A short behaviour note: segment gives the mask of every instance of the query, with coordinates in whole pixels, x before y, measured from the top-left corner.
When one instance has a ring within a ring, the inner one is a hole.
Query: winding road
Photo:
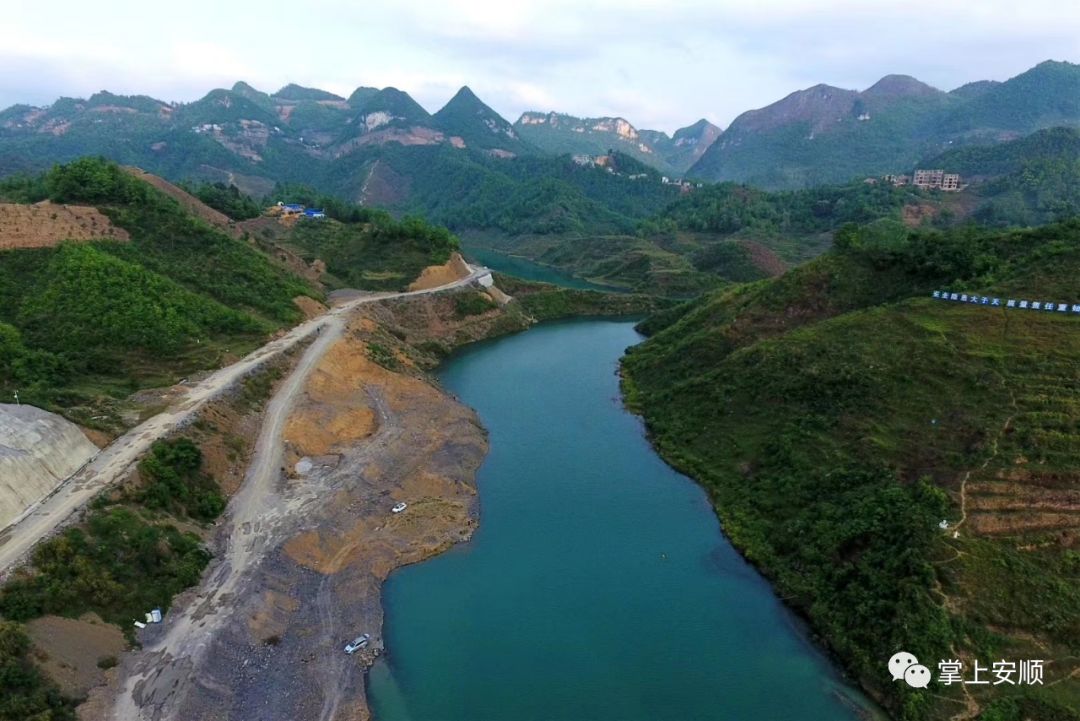
[[[359,305],[384,300],[437,293],[470,284],[490,275],[490,269],[470,266],[469,276],[434,288],[400,293],[380,293],[361,296],[293,328],[283,336],[268,343],[234,364],[220,369],[190,389],[182,400],[127,432],[105,448],[43,500],[28,509],[0,533],[0,578],[21,563],[39,541],[52,535],[68,519],[99,493],[122,478],[155,441],[194,421],[202,407],[267,361],[316,334],[321,335],[308,350],[270,404],[253,463],[239,497],[234,499],[233,508],[244,509],[244,496],[253,492],[249,485],[267,483],[280,455],[280,429],[293,398],[324,353],[345,329],[347,315]],[[230,556],[238,551],[229,549]],[[277,429],[269,436],[269,429]]]

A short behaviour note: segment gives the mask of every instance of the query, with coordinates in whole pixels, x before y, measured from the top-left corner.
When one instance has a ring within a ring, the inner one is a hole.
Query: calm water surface
[[[395,572],[385,586],[387,655],[370,673],[369,690],[376,721],[646,721],[746,720],[853,721],[858,717],[849,704],[860,697],[839,679],[827,661],[805,640],[797,624],[766,585],[725,540],[705,495],[694,483],[667,467],[646,443],[640,422],[621,408],[616,371],[623,349],[640,341],[630,322],[589,320],[544,325],[521,334],[478,345],[450,360],[439,374],[444,385],[477,410],[490,433],[491,451],[479,473],[481,524],[472,541],[430,561]]]
[[[528,280],[550,283],[570,288],[602,290],[610,292],[622,292],[620,289],[593,283],[552,267],[533,262],[526,258],[511,255],[489,248],[466,246],[463,250],[468,259],[486,266],[494,270]]]

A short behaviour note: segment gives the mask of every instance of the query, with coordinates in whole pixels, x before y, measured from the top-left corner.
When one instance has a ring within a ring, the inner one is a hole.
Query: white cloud
[[[819,82],[864,89],[886,73],[907,73],[946,89],[980,78],[1005,79],[1047,58],[1080,60],[1080,5],[1050,0],[1028,0],[1019,6],[1010,0],[799,0],[605,0],[431,1],[411,0],[379,4],[340,0],[314,0],[301,6],[279,0],[265,0],[256,8],[213,0],[189,0],[183,8],[131,0],[53,0],[45,23],[35,2],[8,0],[0,32],[0,107],[17,102],[47,103],[59,95],[86,95],[103,88],[126,93],[140,92],[171,100],[193,100],[212,88],[243,79],[269,92],[289,82],[321,86],[346,96],[358,85],[398,86],[434,112],[463,83],[510,120],[526,109],[622,115],[638,126],[672,130],[703,116],[724,125],[743,110],[767,104],[797,89]]]

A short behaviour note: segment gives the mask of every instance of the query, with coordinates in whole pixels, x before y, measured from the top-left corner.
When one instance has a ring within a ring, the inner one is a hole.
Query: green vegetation
[[[189,439],[182,438],[174,441],[159,441],[154,444],[149,455],[140,462],[139,471],[144,483],[135,498],[148,509],[166,511],[178,517],[187,516],[202,521],[211,521],[218,517],[225,508],[226,502],[216,482],[202,470],[202,453]]]
[[[298,222],[288,238],[288,243],[296,247],[307,262],[319,258],[325,262],[330,273],[340,282],[350,287],[377,290],[404,290],[428,265],[439,265],[448,261],[452,252],[458,248],[458,240],[444,228],[431,225],[417,218],[407,218],[398,222],[382,211],[366,211],[366,219],[344,223],[331,220]]]
[[[484,235],[479,242],[556,267],[595,282],[647,293],[686,297],[729,283],[753,281],[776,275],[789,265],[812,258],[828,249],[834,231],[847,223],[877,223],[876,229],[904,233],[900,213],[905,204],[928,202],[928,197],[912,190],[860,183],[841,186],[772,193],[729,183],[698,188],[682,196],[651,217],[639,222],[634,235]]]
[[[907,188],[894,188],[890,185],[857,182],[841,186],[827,186],[804,190],[771,193],[746,186],[727,183],[701,188],[679,199],[656,217],[641,224],[640,230],[644,235],[680,230],[708,232],[724,235],[750,232],[756,236],[783,235],[808,235],[831,231],[846,223],[865,223],[888,217],[899,219],[901,207],[907,202],[920,200],[920,193]]]
[[[461,138],[467,147],[487,150],[495,149],[516,154],[528,153],[536,150],[520,140],[510,124],[484,103],[467,87],[463,87],[445,106],[432,116],[435,126],[448,136]]]
[[[22,569],[0,589],[0,614],[8,620],[23,621],[49,613],[77,617],[90,610],[127,630],[132,618],[138,619],[150,607],[167,608],[173,596],[197,582],[210,557],[197,536],[181,532],[168,522],[169,518],[190,518],[205,522],[213,521],[224,509],[225,503],[217,483],[202,470],[202,454],[189,438],[154,443],[151,453],[139,463],[139,483],[117,494],[100,496],[92,504],[93,509],[86,521],[35,547],[29,569]]]
[[[471,316],[481,315],[495,308],[496,304],[486,295],[480,292],[474,291],[466,291],[454,295],[454,302],[455,314],[457,318],[461,319]]]
[[[369,358],[377,364],[389,370],[394,371],[400,369],[401,365],[400,361],[393,351],[385,345],[375,342],[370,342],[366,345]]]
[[[196,294],[165,278],[89,245],[69,245],[59,247],[44,268],[43,283],[23,300],[18,319],[28,339],[36,345],[81,361],[87,368],[104,369],[113,363],[114,352],[138,349],[160,354],[171,353],[197,338],[222,333],[265,333],[269,328],[252,317]]]
[[[77,618],[90,611],[121,627],[130,639],[132,619],[140,619],[149,608],[167,609],[175,595],[197,583],[211,556],[198,537],[180,531],[170,522],[173,518],[210,522],[220,515],[226,505],[216,482],[202,470],[202,453],[189,438],[155,443],[150,454],[139,464],[139,483],[95,499],[86,520],[35,547],[29,565],[15,572],[0,589],[0,720],[28,719],[57,721],[74,718],[71,700],[63,698],[53,684],[28,659],[29,640],[17,623],[50,614]],[[98,658],[97,667],[107,669],[117,665],[116,657]]]
[[[75,617],[92,610],[106,620],[127,629],[133,619],[140,619],[148,608],[167,608],[176,594],[197,582],[210,557],[196,536],[180,532],[173,525],[148,521],[137,511],[123,506],[94,510],[83,526],[69,529],[58,537],[42,543],[34,550],[30,571],[20,571],[0,589],[0,613],[8,620],[23,621],[49,613]]]
[[[201,292],[233,308],[250,310],[276,321],[290,323],[300,319],[300,314],[291,301],[297,295],[317,295],[310,287],[275,266],[264,256],[243,242],[232,239],[185,212],[177,202],[113,164],[97,159],[84,159],[55,168],[45,178],[53,202],[92,204],[101,208],[113,222],[129,231],[132,242],[100,244],[102,249],[161,274],[197,292]]]
[[[904,720],[949,718],[964,707],[957,687],[936,686],[929,695],[890,683],[881,662],[902,647],[920,658],[1048,658],[1047,687],[998,687],[974,694],[987,719],[1077,719],[1080,696],[1074,683],[1050,684],[1070,673],[1080,648],[1080,567],[1064,542],[1078,525],[1060,500],[1080,460],[1080,405],[1073,360],[1080,351],[1080,323],[1075,318],[944,303],[925,297],[934,287],[1071,299],[1080,265],[1080,222],[1020,232],[959,229],[903,235],[844,227],[835,250],[776,279],[721,290],[657,316],[644,327],[656,335],[629,352],[623,363],[627,403],[643,414],[659,452],[708,488],[727,535],[809,622],[849,671]],[[943,517],[957,523],[963,479],[968,513],[956,539],[936,527]]]
[[[30,640],[17,623],[0,621],[0,685],[3,689],[0,699],[0,721],[72,721],[76,718],[72,703],[63,697],[55,685],[48,681],[30,658]]]
[[[523,139],[546,152],[556,155],[573,154],[601,155],[614,148],[660,172],[679,177],[690,164],[688,154],[680,147],[675,145],[672,138],[655,131],[639,130],[636,139],[618,134],[613,118],[580,118],[560,113],[553,113],[554,119],[541,123],[515,123],[514,128]],[[683,135],[701,130],[700,122],[694,126],[682,129]],[[651,152],[638,147],[643,141]],[[605,120],[609,129],[602,129]]]
[[[391,144],[348,156],[329,169],[322,185],[348,197],[358,194],[370,171],[375,177],[367,184],[384,186],[387,198],[381,203],[397,211],[416,214],[457,231],[488,230],[509,234],[614,233],[632,232],[637,222],[662,209],[679,195],[676,187],[659,183],[659,173],[628,156],[616,153],[612,158],[612,173],[601,167],[582,167],[568,157],[524,156],[509,159],[491,157],[483,153],[443,145],[407,147]],[[631,174],[645,174],[645,178],[629,179]]]
[[[1063,125],[1075,126],[1080,120],[1080,65],[1047,61],[1003,83],[971,85],[950,93],[941,92],[908,78],[894,76],[861,93],[825,86],[809,88],[736,120],[687,173],[692,176],[717,181],[735,181],[770,189],[787,189],[846,182],[854,178],[892,173],[910,173],[918,163],[953,145],[996,142],[1003,134],[1024,135],[1049,127]]]
[[[187,213],[177,202],[105,160],[83,159],[36,177],[21,177],[0,183],[0,197],[20,202],[34,202],[46,198],[58,203],[93,204],[131,234],[130,242],[104,241],[0,252],[0,389],[7,397],[17,387],[28,402],[65,412],[77,406],[100,406],[102,396],[122,397],[145,385],[169,383],[189,372],[218,364],[225,349],[256,346],[271,330],[301,318],[291,299],[300,294],[319,296],[310,286],[276,266],[249,244],[229,237]]]
[[[528,315],[539,321],[588,316],[640,316],[674,304],[657,296],[622,293],[609,293],[600,291],[571,289],[545,283],[525,281],[498,273],[495,285],[516,300]]]
[[[939,167],[948,167],[967,176],[990,178],[972,189],[982,201],[972,216],[981,224],[999,226],[1027,226],[1067,219],[1080,213],[1080,131],[1073,128],[1053,128],[1013,141],[996,145],[967,147],[946,153],[933,161]]]
[[[210,207],[216,209],[234,220],[240,221],[259,217],[263,211],[262,206],[252,198],[244,194],[235,186],[219,182],[184,186],[186,190]]]

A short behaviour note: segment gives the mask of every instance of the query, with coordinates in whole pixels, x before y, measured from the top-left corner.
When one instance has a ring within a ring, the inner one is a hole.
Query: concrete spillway
[[[66,478],[98,452],[97,446],[91,443],[77,426],[58,415],[27,405],[0,404],[0,529],[4,528],[28,508],[48,495]]]

